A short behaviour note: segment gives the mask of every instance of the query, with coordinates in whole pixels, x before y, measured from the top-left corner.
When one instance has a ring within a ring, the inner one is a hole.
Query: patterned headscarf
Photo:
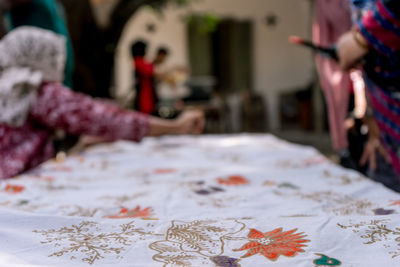
[[[0,42],[0,123],[16,127],[21,126],[25,123],[31,107],[35,100],[37,92],[42,82],[62,82],[65,63],[66,51],[65,38],[49,31],[31,27],[24,26],[16,29],[5,36]]]

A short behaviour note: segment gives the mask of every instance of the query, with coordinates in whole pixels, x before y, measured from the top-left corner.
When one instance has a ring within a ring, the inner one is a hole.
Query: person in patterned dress
[[[54,150],[52,142],[52,133],[57,129],[61,129],[70,134],[96,136],[110,141],[122,139],[140,142],[144,136],[157,136],[165,134],[196,134],[201,133],[204,125],[204,117],[202,113],[197,111],[190,111],[183,113],[177,120],[168,121],[131,111],[121,109],[115,104],[93,99],[88,96],[70,90],[62,85],[66,54],[65,38],[49,31],[31,27],[20,27],[5,36],[0,42],[0,180],[13,177],[35,167],[54,156]]]
[[[371,166],[376,166],[376,152],[380,152],[387,161],[391,163],[396,173],[397,178],[393,177],[392,181],[386,181],[387,185],[398,190],[400,189],[400,1],[396,0],[354,1],[355,4],[363,8],[363,12],[360,13],[360,18],[353,29],[342,36],[339,41],[337,47],[341,66],[344,70],[348,70],[356,66],[362,61],[369,102],[373,113],[374,121],[371,125],[370,130],[370,137],[365,150],[364,156],[362,160],[369,161]]]

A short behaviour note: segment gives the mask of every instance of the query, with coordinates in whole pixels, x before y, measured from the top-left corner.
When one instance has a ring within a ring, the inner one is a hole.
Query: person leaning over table
[[[340,65],[344,70],[348,70],[358,65],[361,60],[363,61],[364,76],[367,88],[369,104],[373,113],[373,119],[369,119],[370,129],[369,140],[366,146],[362,160],[364,162],[369,161],[371,170],[376,168],[376,156],[378,152],[389,162],[393,165],[397,177],[393,177],[391,182],[386,181],[393,189],[400,190],[400,0],[377,0],[371,1],[372,9],[363,14],[356,27],[349,32],[343,35],[338,42],[337,47],[340,61]]]
[[[202,132],[204,125],[204,117],[202,113],[197,111],[187,111],[174,121],[167,121],[132,111],[124,110],[113,104],[95,100],[85,95],[73,92],[62,85],[66,53],[65,38],[49,31],[31,27],[20,27],[5,36],[0,42],[0,179],[11,178],[38,165],[54,156],[54,150],[51,137],[52,133],[55,129],[62,129],[71,134],[96,136],[109,140],[125,139],[139,142],[145,136],[157,136],[165,134],[197,134]]]

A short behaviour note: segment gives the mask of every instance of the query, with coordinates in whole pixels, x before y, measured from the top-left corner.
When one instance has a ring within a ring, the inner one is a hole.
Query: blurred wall
[[[311,4],[306,0],[201,0],[193,3],[190,7],[177,9],[172,6],[165,9],[162,16],[145,7],[133,16],[126,27],[117,51],[115,79],[116,87],[114,92],[118,95],[124,95],[131,90],[132,82],[132,62],[129,49],[132,41],[138,38],[144,38],[150,41],[152,46],[149,55],[153,57],[154,49],[159,45],[167,45],[171,51],[170,64],[183,64],[188,65],[188,58],[186,26],[181,17],[191,12],[211,12],[222,18],[249,19],[253,21],[254,30],[253,35],[253,84],[256,91],[264,95],[267,102],[269,116],[268,121],[271,129],[279,128],[278,97],[279,92],[287,91],[307,85],[312,81],[313,69],[313,63],[311,53],[301,48],[295,47],[288,44],[288,36],[294,34],[310,38],[311,20]],[[274,13],[277,17],[277,25],[272,27],[267,26],[267,17],[267,16]],[[151,24],[155,26],[155,32],[147,31]]]

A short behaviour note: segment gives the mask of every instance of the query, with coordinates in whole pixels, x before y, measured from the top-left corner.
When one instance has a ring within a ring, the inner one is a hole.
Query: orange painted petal
[[[122,219],[127,217],[125,216],[113,215],[111,216],[104,216],[104,218],[113,219]]]
[[[392,202],[391,206],[399,205],[400,207],[400,200]]]
[[[219,178],[217,179],[218,183],[222,185],[227,184],[226,180],[222,178]]]
[[[130,211],[126,208],[121,208],[120,213],[121,214],[129,213],[127,212]]]
[[[241,257],[244,258],[249,257],[259,253],[261,249],[261,247],[259,246],[254,248],[253,248],[248,251],[248,253]]]
[[[293,251],[288,251],[282,254],[289,257],[291,257],[297,255],[298,253],[297,252],[299,251],[291,250]]]
[[[293,230],[287,231],[288,232],[283,232],[279,233],[274,236],[275,240],[287,240],[294,239],[298,238],[301,234],[292,234],[298,230],[296,229]]]
[[[24,186],[16,185],[7,184],[4,190],[5,192],[13,194],[17,194],[22,192],[26,189],[25,188]]]
[[[170,168],[172,169],[158,169],[154,170],[154,173],[157,174],[167,174],[174,173],[178,170],[174,169]]]
[[[261,247],[261,244],[257,242],[254,241],[250,241],[252,242],[247,243],[240,248],[241,249],[235,250],[237,251],[241,251],[255,248],[256,247]]]
[[[273,238],[278,242],[289,242],[293,241],[302,240],[303,236],[304,237],[306,236],[299,235],[295,234],[297,235],[288,235],[282,236],[278,235],[280,236]]]
[[[281,232],[282,232],[282,228],[278,228],[269,232],[264,233],[264,236],[273,237],[277,234]]]
[[[229,179],[232,183],[239,184],[245,184],[249,183],[247,179],[241,176],[230,176]]]
[[[255,229],[250,229],[250,233],[249,233],[248,237],[252,239],[260,239],[265,237],[265,235],[261,232]]]
[[[311,241],[307,239],[302,239],[294,241],[294,242],[301,244],[302,243],[306,243]]]
[[[285,255],[293,253],[301,252],[305,252],[304,251],[300,246],[293,245],[295,246],[284,244],[274,244],[272,245],[268,245],[263,247],[263,251],[265,251],[265,253],[276,253],[281,255]]]
[[[263,250],[260,254],[273,261],[276,261],[279,257],[280,255],[277,253],[272,253],[264,250],[264,252]]]
[[[283,232],[279,235],[282,236],[282,237],[292,235],[293,236],[292,234],[298,230],[296,229],[294,229],[289,231]],[[299,233],[295,234],[294,235],[299,235]]]

